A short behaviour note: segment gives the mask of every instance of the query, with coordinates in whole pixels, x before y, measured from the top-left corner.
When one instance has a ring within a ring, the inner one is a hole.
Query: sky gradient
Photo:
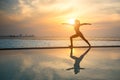
[[[62,25],[61,23],[70,21],[68,20],[70,19],[78,19],[82,22],[80,23],[88,22],[93,24],[89,26],[83,26],[82,25],[81,30],[85,36],[105,37],[120,37],[120,0],[0,0],[0,35],[19,34],[32,34],[38,36],[51,36],[64,37],[68,37],[74,33],[73,27],[69,26]]]

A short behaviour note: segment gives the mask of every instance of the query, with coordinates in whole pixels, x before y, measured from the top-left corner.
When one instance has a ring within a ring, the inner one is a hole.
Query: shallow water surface
[[[43,49],[37,50],[16,50],[0,51],[0,80],[120,80],[120,48],[93,48],[95,49],[91,49],[86,56],[85,56],[80,65],[86,69],[82,70],[79,70],[81,71],[77,74],[74,74],[74,70],[66,71],[66,69],[72,67],[74,64],[74,59],[73,61],[70,57],[70,49],[53,49],[41,50]],[[78,57],[84,53],[86,49],[87,48],[83,48],[81,49],[77,48],[73,50],[73,55]]]

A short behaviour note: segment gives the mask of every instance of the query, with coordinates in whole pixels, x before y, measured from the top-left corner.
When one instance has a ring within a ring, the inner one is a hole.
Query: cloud
[[[12,13],[17,10],[18,6],[17,5],[19,4],[18,0],[0,0],[0,10],[2,10],[9,13]]]

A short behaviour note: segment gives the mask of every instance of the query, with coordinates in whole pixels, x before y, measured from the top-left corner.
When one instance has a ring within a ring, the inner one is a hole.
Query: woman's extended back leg
[[[87,39],[86,39],[82,33],[79,34],[79,35],[89,46],[90,48],[91,46]]]

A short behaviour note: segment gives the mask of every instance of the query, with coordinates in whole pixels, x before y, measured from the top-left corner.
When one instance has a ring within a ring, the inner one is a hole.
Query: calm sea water
[[[20,39],[0,39],[0,48],[16,48],[31,47],[58,47],[69,46],[70,45],[70,41],[68,40],[30,40],[26,39],[28,40]],[[106,40],[108,41],[104,40],[100,41],[101,40],[94,41],[96,40],[93,40],[89,42],[92,44],[90,45],[95,46],[119,46],[120,45],[120,41],[110,41]],[[86,46],[87,44],[83,41],[79,40],[75,40],[77,41],[74,41],[74,45],[77,46]]]
[[[67,68],[70,68],[74,66],[74,60],[70,58],[70,49],[49,49],[43,50],[45,49],[33,50],[0,50],[0,80],[120,80],[120,55],[120,47],[114,48],[110,47],[112,48],[93,48],[89,51],[80,64],[80,66],[85,68],[84,70],[80,70],[80,72],[79,73],[75,75],[74,72],[74,70],[66,71]],[[22,39],[0,39],[0,48],[14,48],[33,47],[51,47],[68,46],[70,45],[70,41],[68,40],[58,40],[60,39],[54,40],[40,40]],[[100,40],[91,40],[90,43],[94,46],[120,46],[120,41]],[[87,49],[88,48],[78,48],[73,50],[73,55],[77,57],[81,56]],[[74,43],[75,46],[85,46],[87,45],[84,41],[78,40],[74,41]]]

